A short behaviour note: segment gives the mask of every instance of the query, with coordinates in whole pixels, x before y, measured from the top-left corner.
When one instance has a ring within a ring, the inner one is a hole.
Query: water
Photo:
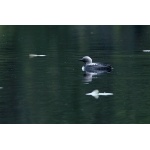
[[[150,52],[143,52],[143,50],[150,50],[150,26],[0,26],[0,123],[16,123],[55,124],[59,123],[64,124],[88,124],[105,124],[128,123],[133,124],[146,123],[150,123],[150,78]],[[90,81],[85,80],[85,78],[81,69],[83,63],[77,60],[87,55],[89,56],[96,62],[110,63],[114,68],[112,72],[102,74],[98,76],[93,76]],[[101,96],[97,99],[90,95],[85,94],[90,93],[97,88],[100,93],[113,93],[113,95],[105,96]],[[36,57],[30,57],[32,53]]]

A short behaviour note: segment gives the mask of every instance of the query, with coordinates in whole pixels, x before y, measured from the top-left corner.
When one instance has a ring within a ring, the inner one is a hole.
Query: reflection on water
[[[150,52],[150,50],[143,50],[143,52]]]
[[[150,82],[149,78],[150,74],[150,54],[142,50],[150,50],[150,44],[149,40],[150,34],[150,26],[0,26],[0,123],[95,123],[99,124],[106,123],[150,123]],[[96,62],[107,62],[112,65],[114,69],[110,72],[101,70],[96,74],[89,73],[88,71],[82,73],[81,64],[78,60],[84,56],[89,56]],[[97,92],[100,100],[93,100],[93,96],[88,96],[85,94],[92,91],[97,88],[101,93]],[[115,95],[102,96],[110,93]],[[84,84],[82,81],[84,78]]]
[[[99,90],[95,90],[90,93],[86,93],[86,95],[90,95],[97,99],[98,99],[100,95],[103,96],[108,96],[113,95],[113,93],[109,93],[103,92],[105,93],[99,93]]]
[[[109,73],[112,71],[104,70],[101,70],[97,71],[97,73],[93,72],[87,72],[85,71],[83,75],[83,82],[87,83],[92,81],[92,79],[94,79],[101,75],[104,75],[105,73]]]
[[[40,57],[45,57],[47,55],[41,55],[33,54],[29,54],[29,58]]]

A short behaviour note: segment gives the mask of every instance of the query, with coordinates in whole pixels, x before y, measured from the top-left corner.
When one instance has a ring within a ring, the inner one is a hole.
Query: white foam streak
[[[33,54],[29,54],[30,59],[31,58],[38,57],[45,57],[47,55],[43,55]]]
[[[97,90],[95,90],[90,93],[86,93],[86,95],[90,95],[96,98],[97,100],[101,94],[102,97],[103,96],[108,96],[113,95],[113,93],[109,93],[103,92],[105,93],[99,93],[99,91]]]

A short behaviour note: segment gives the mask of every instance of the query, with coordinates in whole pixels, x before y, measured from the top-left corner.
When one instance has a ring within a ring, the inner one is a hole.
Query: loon
[[[82,67],[82,71],[86,71],[85,72],[96,74],[95,75],[100,73],[103,72],[111,72],[112,68],[113,69],[111,65],[107,64],[96,63],[92,63],[92,59],[88,56],[84,56],[82,59],[78,59],[81,61],[85,63],[86,64]]]

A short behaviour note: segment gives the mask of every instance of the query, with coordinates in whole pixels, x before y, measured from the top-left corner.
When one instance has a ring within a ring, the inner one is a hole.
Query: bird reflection
[[[100,76],[107,73],[109,73],[113,70],[99,70],[95,72],[89,72],[85,71],[83,75],[83,82],[87,83],[92,82],[93,79],[98,78],[98,76]]]

